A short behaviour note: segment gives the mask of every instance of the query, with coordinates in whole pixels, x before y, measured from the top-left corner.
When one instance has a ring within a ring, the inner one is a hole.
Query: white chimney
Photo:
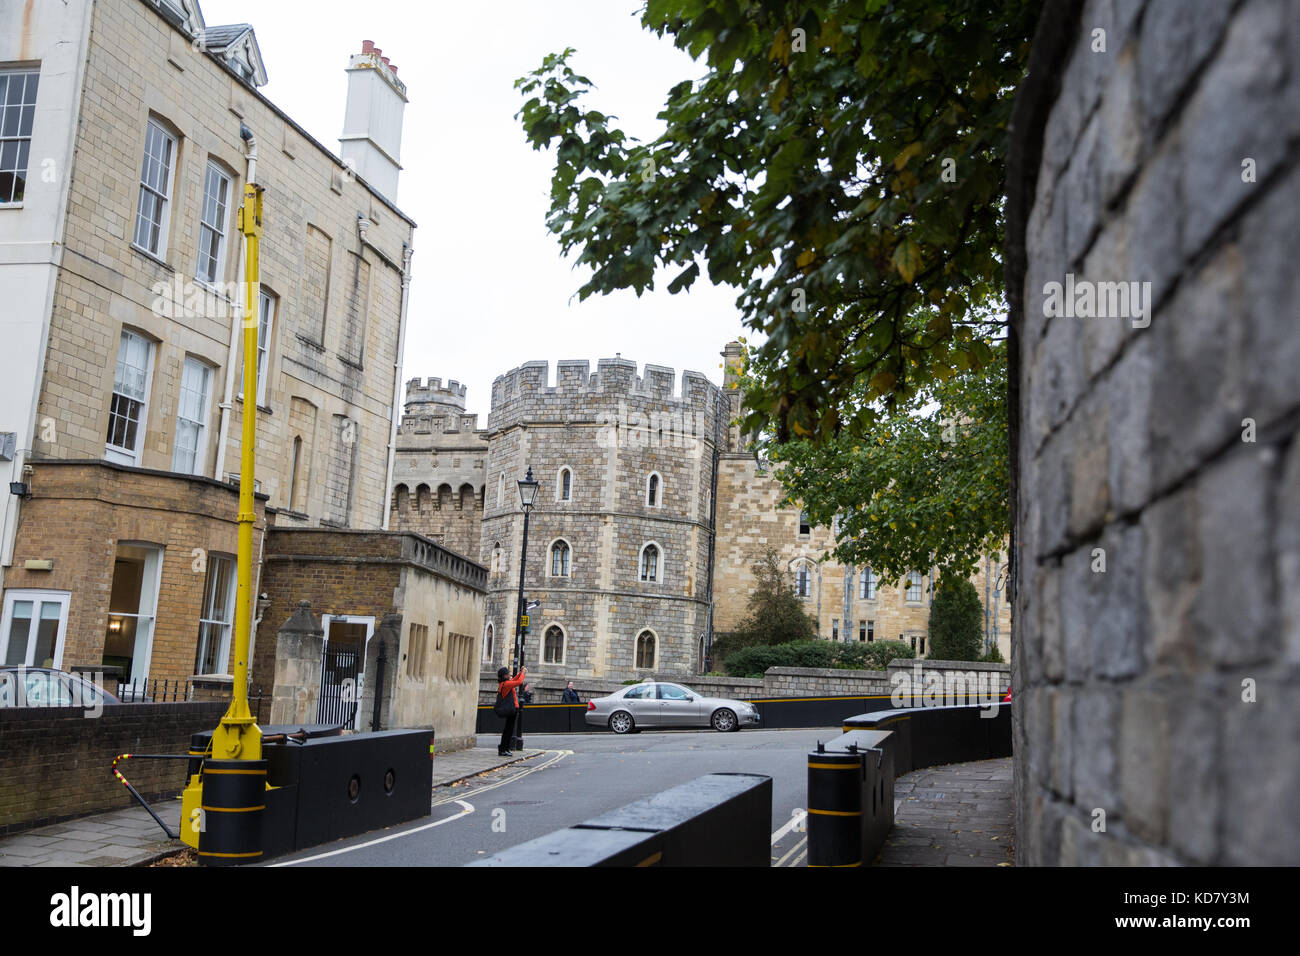
[[[347,70],[349,81],[343,134],[339,137],[341,158],[368,184],[392,202],[396,202],[398,178],[401,167],[399,160],[404,108],[407,101],[405,84],[397,78],[397,69],[370,40],[362,42],[362,52],[351,56]]]

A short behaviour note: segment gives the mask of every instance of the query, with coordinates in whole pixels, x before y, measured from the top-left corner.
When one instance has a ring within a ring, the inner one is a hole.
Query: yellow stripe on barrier
[[[860,768],[860,763],[853,763],[834,764],[810,763],[807,766],[811,769],[817,769],[856,770]]]
[[[203,774],[232,775],[251,775],[266,776],[266,770],[235,769],[205,769]]]
[[[634,866],[639,867],[646,867],[651,866],[659,862],[662,858],[662,852],[656,852],[639,863]]]
[[[205,806],[200,807],[205,812],[248,812],[264,810],[266,806],[262,805],[263,806],[231,808],[224,808]]]
[[[862,861],[861,860],[850,863],[830,865],[823,865],[807,864],[807,868],[853,868],[862,866]]]
[[[841,811],[814,809],[810,809],[806,812],[813,814],[821,815],[844,816],[862,816],[861,811]]]
[[[262,851],[258,851],[238,853],[226,853],[207,851],[199,851],[198,856],[203,856],[227,858],[244,858],[255,857],[263,855]]]

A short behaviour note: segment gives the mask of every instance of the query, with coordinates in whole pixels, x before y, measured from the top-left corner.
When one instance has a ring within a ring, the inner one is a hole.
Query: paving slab
[[[994,760],[927,768],[904,775],[895,782],[895,825],[875,861],[876,866],[1010,866],[1014,840],[1013,784],[1010,757]]]

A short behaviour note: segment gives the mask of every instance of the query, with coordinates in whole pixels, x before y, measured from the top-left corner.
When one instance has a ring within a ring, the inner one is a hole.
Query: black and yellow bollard
[[[212,866],[228,866],[258,862],[262,856],[262,829],[265,806],[267,760],[216,760],[209,757],[204,764],[202,782],[202,811],[198,845],[199,863]]]
[[[862,865],[862,799],[863,755],[858,753],[830,752],[822,751],[808,754],[808,816],[807,821],[808,867],[854,867]]]

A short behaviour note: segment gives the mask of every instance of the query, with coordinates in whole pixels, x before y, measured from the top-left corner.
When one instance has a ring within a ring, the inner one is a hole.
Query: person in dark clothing
[[[562,694],[561,702],[567,704],[579,704],[581,701],[578,694],[574,688],[573,681],[569,681],[565,689]]]
[[[498,697],[503,698],[508,695],[512,698],[514,705],[513,711],[506,717],[502,735],[498,750],[499,756],[514,756],[508,748],[514,736],[515,728],[519,710],[519,702],[517,690],[524,682],[526,675],[526,669],[522,668],[517,676],[513,678],[509,678],[509,668],[501,667],[498,671]]]

